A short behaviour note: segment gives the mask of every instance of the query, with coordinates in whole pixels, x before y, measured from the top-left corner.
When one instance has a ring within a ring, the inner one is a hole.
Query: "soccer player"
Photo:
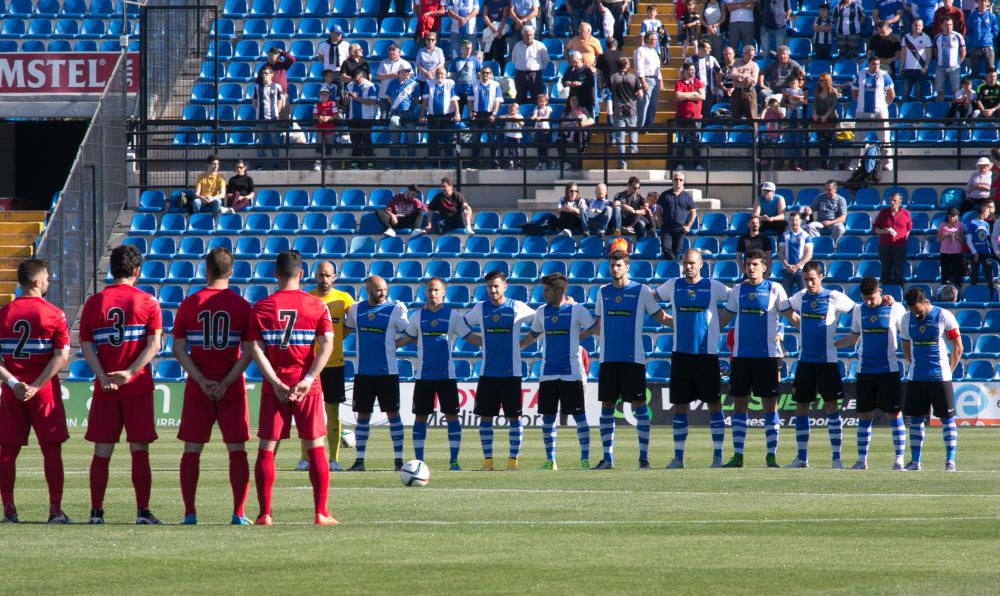
[[[332,287],[337,274],[336,266],[331,261],[324,261],[317,265],[315,275],[317,286],[308,293],[316,296],[326,303],[330,313],[333,330],[333,351],[320,376],[325,408],[329,454],[329,470],[334,473],[343,470],[339,461],[340,439],[342,428],[340,417],[340,405],[346,401],[343,343],[344,333],[344,320],[347,310],[355,301],[349,294]],[[307,447],[303,443],[301,460],[295,470],[307,472],[309,464]]]
[[[639,450],[639,469],[649,469],[648,454],[650,415],[646,404],[645,357],[642,341],[643,316],[654,314],[661,323],[670,324],[670,317],[663,312],[649,288],[628,278],[630,263],[628,253],[618,250],[609,254],[609,269],[612,282],[601,287],[596,300],[595,317],[599,323],[600,343],[600,364],[598,378],[598,397],[601,402],[600,431],[603,448],[603,459],[592,469],[599,470],[612,469],[615,421],[615,405],[619,398],[631,403],[636,420]]]
[[[42,453],[44,474],[49,488],[49,524],[71,524],[71,520],[61,509],[64,478],[61,444],[69,438],[57,372],[69,361],[70,338],[65,315],[43,298],[49,286],[48,264],[43,260],[29,259],[18,264],[17,276],[22,295],[0,310],[0,351],[2,355],[0,374],[4,384],[0,393],[0,494],[3,504],[3,522],[19,522],[14,499],[16,460],[22,448],[28,441],[29,431],[33,428]]]
[[[568,281],[562,273],[554,273],[542,277],[543,294],[546,304],[535,312],[530,330],[521,340],[520,349],[526,348],[542,336],[542,358],[538,400],[538,409],[542,417],[542,432],[546,455],[545,470],[557,470],[556,455],[556,413],[571,414],[576,422],[577,434],[580,445],[580,468],[589,470],[589,427],[586,416],[584,397],[584,382],[586,370],[583,364],[580,342],[598,331],[595,319],[582,305],[567,303],[565,297]]]
[[[127,245],[113,249],[110,256],[110,271],[114,282],[85,301],[80,320],[79,336],[84,357],[96,377],[85,439],[96,444],[90,470],[91,524],[104,524],[103,502],[108,482],[110,459],[124,427],[132,458],[132,481],[135,492],[137,508],[136,525],[161,524],[149,509],[152,476],[148,451],[150,443],[157,439],[153,409],[153,379],[149,363],[160,350],[162,327],[161,309],[154,297],[134,287],[140,272],[142,257],[135,247]]]
[[[698,400],[707,403],[710,413],[710,429],[713,445],[712,468],[722,467],[725,418],[721,406],[721,382],[718,353],[720,330],[731,318],[731,314],[725,311],[720,314],[716,303],[728,301],[730,290],[722,282],[700,277],[703,261],[700,251],[692,249],[685,252],[682,259],[682,278],[667,280],[654,291],[658,301],[669,303],[674,327],[671,377],[670,382],[670,400],[674,407],[673,433],[674,437],[674,457],[667,469],[684,469],[685,444],[688,433],[688,415],[691,403]]]
[[[356,472],[365,471],[365,452],[370,429],[370,418],[377,398],[380,410],[387,414],[394,455],[394,467],[397,472],[402,468],[404,429],[399,413],[400,403],[398,363],[395,352],[397,339],[405,330],[408,324],[405,305],[395,302],[389,302],[387,284],[381,276],[373,275],[366,279],[367,300],[353,304],[348,309],[345,321],[345,334],[356,332],[358,336],[358,363],[353,392],[353,410],[357,413],[356,434],[357,459],[348,471]]]
[[[253,305],[246,346],[265,381],[262,385],[258,428],[259,446],[255,467],[255,481],[260,509],[255,524],[272,525],[271,496],[275,477],[274,454],[282,440],[289,437],[293,417],[301,440],[309,443],[309,475],[313,490],[316,525],[330,525],[339,523],[327,511],[329,475],[323,438],[326,434],[321,387],[317,380],[333,349],[333,335],[329,312],[322,300],[301,291],[302,261],[298,251],[284,251],[276,257],[275,275],[279,290]],[[313,349],[314,342],[318,344],[318,350]]]
[[[787,301],[793,314],[793,324],[797,323],[800,328],[801,349],[793,383],[793,399],[796,403],[795,426],[798,450],[796,458],[786,468],[808,468],[808,444],[810,432],[809,405],[816,400],[817,393],[822,397],[827,415],[827,423],[832,452],[832,468],[841,470],[842,420],[839,403],[844,397],[843,381],[840,371],[834,339],[839,316],[853,311],[856,305],[847,295],[839,291],[823,288],[822,264],[817,261],[809,261],[801,268],[805,289],[795,293]]]
[[[434,412],[436,395],[442,414],[446,417],[450,452],[449,471],[461,471],[458,459],[461,442],[461,424],[458,419],[459,399],[455,368],[452,358],[452,347],[456,337],[466,338],[471,332],[460,312],[444,305],[445,287],[443,280],[435,277],[426,282],[426,306],[415,311],[410,318],[404,335],[396,341],[397,348],[416,341],[417,347],[413,401],[414,425],[412,430],[415,458],[423,461],[428,416]]]
[[[732,437],[735,455],[722,467],[733,468],[743,467],[744,446],[748,423],[748,409],[750,392],[762,399],[767,450],[766,463],[768,467],[779,467],[776,461],[780,423],[776,409],[779,390],[782,349],[778,337],[779,313],[789,308],[785,292],[781,285],[764,278],[768,270],[768,255],[759,250],[752,250],[745,254],[744,264],[746,279],[732,289],[725,308],[735,317],[733,357],[729,391],[734,400],[734,411],[732,415]]]
[[[879,283],[874,277],[865,276],[860,285],[862,303],[855,306],[852,314],[851,333],[835,341],[837,348],[858,344],[858,368],[856,386],[858,415],[857,443],[858,459],[851,469],[868,470],[867,456],[872,432],[873,412],[877,408],[888,416],[891,427],[895,457],[894,470],[903,470],[903,462],[905,442],[905,429],[900,410],[902,387],[896,355],[900,323],[907,309],[887,295],[883,297]]]
[[[180,465],[180,485],[185,508],[184,525],[197,525],[195,501],[200,468],[200,454],[211,436],[213,424],[217,422],[229,455],[229,476],[233,497],[232,525],[249,525],[253,523],[245,517],[244,508],[249,488],[249,468],[246,443],[250,438],[246,390],[243,372],[251,360],[249,350],[241,352],[241,342],[246,340],[251,311],[251,305],[239,295],[229,289],[229,280],[233,267],[233,256],[226,248],[215,248],[206,255],[206,287],[186,298],[179,306],[173,331],[173,355],[188,374],[178,437],[185,443]]]
[[[900,337],[904,359],[910,362],[907,391],[904,415],[910,416],[910,440],[911,460],[904,469],[911,471],[920,471],[925,421],[931,408],[941,422],[945,447],[945,471],[956,471],[955,458],[957,439],[957,428],[954,418],[955,412],[952,382],[952,372],[959,364],[962,354],[962,344],[958,325],[953,313],[932,305],[922,290],[918,288],[912,288],[904,295],[907,311],[900,321]]]
[[[495,270],[487,273],[484,278],[488,300],[476,303],[465,316],[466,325],[480,328],[480,334],[472,333],[467,339],[471,344],[482,346],[482,366],[476,392],[476,402],[474,413],[480,417],[480,436],[484,457],[483,470],[494,471],[493,452],[493,422],[502,407],[509,424],[509,454],[507,470],[516,471],[518,467],[518,457],[523,436],[522,415],[521,362],[519,346],[519,332],[522,326],[532,320],[535,311],[520,301],[507,298],[505,294],[507,287],[506,276],[503,272]]]

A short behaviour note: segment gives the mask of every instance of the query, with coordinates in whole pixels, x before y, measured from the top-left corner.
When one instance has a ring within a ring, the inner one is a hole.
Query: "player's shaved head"
[[[425,283],[425,290],[427,306],[432,308],[434,310],[443,303],[445,292],[445,285],[442,279],[437,277],[433,277]]]
[[[228,249],[222,247],[218,247],[211,250],[205,257],[206,269],[206,277],[211,280],[224,279],[231,277],[233,267],[233,256]]]
[[[110,257],[110,270],[113,278],[117,280],[127,279],[137,275],[143,261],[142,256],[134,245],[121,245],[112,250]]]
[[[302,271],[302,258],[298,251],[293,250],[281,252],[276,259],[275,275],[280,279],[288,280],[291,279],[298,279]]]
[[[685,251],[683,259],[685,260],[689,258],[696,259],[699,263],[703,261],[703,259],[701,251],[697,249],[689,249]]]
[[[23,261],[18,265],[17,272],[17,277],[18,283],[22,288],[27,289],[33,287],[36,278],[43,272],[48,271],[49,267],[48,262],[40,259],[28,259]]]
[[[376,275],[372,275],[365,279],[365,285],[368,296],[368,300],[370,304],[375,305],[382,304],[387,300],[388,292],[387,282],[380,276]]]
[[[683,254],[681,265],[683,274],[686,280],[691,283],[695,283],[699,282],[701,269],[703,265],[703,258],[701,252],[695,249],[689,249]]]
[[[323,261],[318,264],[314,274],[319,291],[325,294],[330,291],[331,287],[336,275],[336,267],[331,261]]]

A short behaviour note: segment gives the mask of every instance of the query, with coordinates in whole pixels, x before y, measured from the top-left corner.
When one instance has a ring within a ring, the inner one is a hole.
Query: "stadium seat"
[[[485,263],[482,268],[484,275],[494,271],[498,271],[509,277],[510,273],[510,267],[508,261],[492,260]]]
[[[366,197],[363,190],[352,188],[344,190],[340,198],[340,201],[337,207],[338,210],[361,211],[365,210],[366,206]]]
[[[155,381],[160,382],[179,382],[185,380],[185,374],[178,361],[170,359],[171,360],[161,360],[157,362],[153,375]]]
[[[646,379],[649,381],[659,383],[665,383],[670,380],[671,364],[669,360],[652,360],[647,363]]]
[[[976,340],[974,349],[968,355],[972,357],[983,358],[1000,358],[1000,336],[991,334],[982,334]]]
[[[457,258],[461,253],[461,240],[458,236],[450,235],[438,236],[438,238],[433,249],[433,254],[439,258]],[[424,238],[422,235],[420,238]]]
[[[477,212],[474,222],[473,230],[478,234],[495,234],[499,230],[500,224],[500,217],[496,212],[488,211]]]
[[[69,371],[66,380],[76,382],[91,382],[95,379],[95,375],[85,360],[77,359],[70,362]]]
[[[593,282],[596,274],[596,270],[593,261],[585,260],[571,262],[568,274],[568,280],[572,283],[586,283],[588,284]]]
[[[394,264],[390,261],[372,261],[369,266],[368,274],[382,277],[386,282],[391,283],[394,281],[396,276]]]
[[[382,37],[395,38],[400,38],[406,36],[406,23],[398,16],[384,18],[381,23],[378,34]]]
[[[560,274],[565,276],[567,273],[566,263],[559,261],[552,261],[548,260],[542,263],[539,273],[539,278],[554,274]]]
[[[862,188],[857,190],[851,206],[852,209],[869,210],[874,210],[880,208],[881,200],[878,191],[873,188]]]
[[[692,246],[696,250],[698,250],[705,255],[709,257],[713,257],[719,254],[720,250],[719,242],[716,237],[701,236],[696,238]]]
[[[504,215],[499,233],[504,234],[522,234],[523,230],[522,226],[528,221],[525,214],[521,212],[509,212]]]
[[[955,312],[955,317],[959,325],[961,331],[964,333],[978,332],[983,326],[983,319],[981,314],[976,310],[972,310],[962,309]]]
[[[993,380],[996,373],[993,363],[986,360],[972,360],[967,363],[965,378],[968,381],[986,381]]]
[[[984,285],[970,285],[965,288],[960,302],[964,307],[981,308],[985,308],[991,305],[996,297],[995,294],[991,295],[989,288]]]
[[[534,261],[519,261],[514,263],[509,281],[513,283],[534,283],[539,279],[538,264]]]
[[[160,261],[148,261],[141,264],[139,280],[142,283],[148,283],[155,284],[162,283],[166,278],[166,266],[164,262]]]
[[[856,235],[866,235],[871,233],[872,229],[872,219],[870,214],[861,212],[849,212],[845,221],[846,233]]]
[[[273,238],[267,238],[264,243],[261,255],[262,258],[271,259],[275,258],[281,253],[290,250],[290,244],[287,238],[281,237],[275,237]]]
[[[300,224],[298,215],[293,213],[278,213],[274,219],[270,230],[270,234],[279,235],[293,235],[298,233],[300,228]]]
[[[171,261],[165,280],[175,283],[191,283],[195,278],[195,269],[194,264],[190,261]]]
[[[210,235],[214,233],[215,229],[215,222],[214,215],[210,213],[196,213],[191,215],[184,233],[190,235]]]
[[[653,277],[654,271],[651,261],[641,260],[635,260],[637,261],[632,261],[629,273],[629,277],[634,280],[641,283],[647,283],[651,281]]]
[[[412,260],[403,260],[398,263],[396,274],[396,282],[417,283],[424,277],[423,266],[420,261]]]
[[[379,188],[372,190],[368,197],[367,210],[374,210],[385,209],[388,205],[393,195],[391,190],[384,188]]]
[[[881,265],[879,261],[869,260],[864,260],[857,264],[856,271],[851,281],[860,282],[864,276],[869,276],[879,278],[881,270]]]
[[[698,230],[698,234],[709,235],[722,235],[726,233],[729,227],[726,215],[725,213],[712,212],[705,215],[702,219],[701,224]]]
[[[520,247],[518,237],[508,236],[501,236],[495,240],[490,256],[497,257],[511,258],[516,256],[520,251]]]
[[[206,250],[205,243],[203,239],[199,237],[188,237],[182,239],[179,245],[175,256],[178,258],[196,259],[200,259],[205,256]]]
[[[838,260],[830,263],[827,274],[825,277],[827,281],[845,283],[850,282],[854,276],[854,265],[849,261],[842,261]]]
[[[347,240],[343,237],[333,236],[324,238],[320,247],[319,254],[319,258],[334,259],[341,259],[347,254]]]
[[[308,206],[308,210],[313,211],[321,211],[325,212],[334,210],[338,204],[338,198],[335,190],[327,188],[320,188],[313,191],[310,202]]]
[[[317,238],[305,236],[299,236],[294,239],[292,246],[292,250],[299,252],[302,257],[310,259],[315,258],[319,252],[319,246]]]
[[[548,242],[546,238],[539,236],[529,236],[524,238],[520,251],[518,256],[522,258],[536,258],[540,259],[545,257],[548,252]],[[497,240],[499,245],[501,240],[508,240],[505,238],[501,238]],[[498,247],[494,246],[494,253],[496,253]]]
[[[300,233],[314,235],[324,235],[329,227],[329,223],[325,214],[319,213],[306,213],[303,217],[301,224]]]
[[[353,258],[372,258],[375,254],[375,242],[372,237],[359,236],[351,239],[349,246],[348,254]]]
[[[939,281],[940,277],[940,266],[938,260],[922,260],[917,262],[909,281],[916,282],[930,283]]]
[[[658,262],[655,270],[653,280],[659,282],[663,282],[669,279],[680,277],[680,266],[677,261],[667,260]]]
[[[354,213],[332,213],[330,220],[329,233],[334,234],[354,234],[356,229],[356,221]]]
[[[576,256],[578,249],[576,241],[571,237],[560,236],[553,238],[549,246],[548,258],[570,259]]]
[[[581,239],[578,246],[577,258],[595,259],[604,257],[604,244],[602,238],[595,236],[588,236]]]
[[[175,240],[171,237],[163,236],[165,237],[157,237],[153,238],[146,256],[151,259],[159,259],[168,260],[173,258],[176,253],[176,245]]]
[[[736,261],[718,261],[714,263],[712,271],[712,278],[727,283],[734,283],[742,279],[742,274]]]
[[[452,278],[453,282],[469,283],[478,282],[482,279],[482,273],[480,265],[478,261],[470,261],[464,260],[457,263]]]
[[[658,238],[640,238],[633,249],[632,259],[645,259],[654,260],[659,258],[660,254],[660,244]]]
[[[428,281],[432,278],[436,277],[439,278],[446,283],[451,280],[451,263],[447,261],[433,260],[426,265],[421,281]]]
[[[246,219],[242,234],[247,235],[264,235],[268,234],[271,228],[271,219],[269,215],[265,213],[250,213]]]
[[[379,257],[386,258],[399,258],[403,256],[404,248],[404,243],[401,237],[384,237],[378,240],[375,254]]]
[[[855,236],[846,236],[841,238],[836,247],[835,256],[839,258],[852,259],[857,259],[862,257],[863,253],[863,245],[861,239]]]
[[[266,20],[258,19],[252,19],[246,21],[242,34],[242,37],[246,39],[266,39],[268,36],[268,24]]]
[[[256,237],[242,237],[237,240],[234,251],[234,256],[238,259],[254,259],[259,258],[262,252],[262,246],[260,238]]]

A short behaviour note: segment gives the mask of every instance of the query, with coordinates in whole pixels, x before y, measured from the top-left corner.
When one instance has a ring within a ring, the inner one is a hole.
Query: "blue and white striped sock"
[[[462,427],[461,422],[457,420],[447,421],[447,430],[449,442],[450,461],[457,461],[458,459],[461,443]]]
[[[925,420],[924,417],[911,417],[910,430],[910,441],[911,461],[920,463],[922,454],[922,444],[924,440],[924,424]]]
[[[721,411],[710,413],[710,429],[713,445],[713,459],[721,459],[723,456],[723,449],[725,429],[725,414]]]
[[[954,462],[956,453],[957,443],[957,426],[954,417],[941,419],[943,436],[945,447],[945,458],[946,462]]]
[[[518,458],[523,436],[523,422],[520,417],[515,421],[510,422],[509,427],[509,457],[514,459]]]
[[[358,459],[364,459],[365,457],[366,446],[370,430],[370,421],[369,417],[364,419],[358,419],[355,429],[356,447],[356,455]]]
[[[683,461],[688,431],[688,417],[687,413],[675,413],[673,421],[674,455],[675,459]]]
[[[635,410],[637,437],[638,435],[639,460],[642,461],[648,460],[648,454],[650,431],[650,417],[648,407],[644,404]]]
[[[779,439],[779,432],[780,422],[777,412],[766,412],[764,418],[766,443],[768,455],[775,455],[778,447]]]
[[[580,413],[573,416],[576,423],[576,430],[580,447],[580,454],[581,460],[589,460],[590,440],[590,428],[585,413]]]
[[[412,430],[412,438],[415,458],[419,460],[423,461],[424,457],[424,449],[427,432],[427,422],[414,422]]]
[[[829,413],[827,417],[828,421],[828,428],[832,454],[832,460],[836,462],[841,460],[842,442],[842,418],[840,412],[838,411],[834,413]]]
[[[493,443],[494,437],[493,420],[481,419],[479,427],[480,438],[483,452],[484,458],[489,459],[493,458]]]
[[[796,438],[798,451],[797,458],[801,461],[808,461],[808,443],[810,435],[810,420],[808,415],[795,415]]]
[[[550,461],[555,461],[555,451],[556,431],[555,424],[556,416],[542,416],[542,433],[545,451],[546,459]]]
[[[608,408],[602,407],[600,418],[600,432],[604,454],[603,459],[610,464],[613,463],[613,451],[615,426],[614,407]]]
[[[394,459],[402,459],[403,455],[404,439],[404,429],[401,417],[397,415],[396,417],[388,419],[390,430],[390,435],[393,445]]]
[[[890,420],[895,459],[901,461],[905,453],[905,445],[906,431],[902,415],[897,414],[895,417]]]
[[[748,423],[748,413],[738,413],[734,412],[732,415],[732,438],[735,455],[743,455]]]
[[[873,419],[861,419],[858,421],[857,436],[857,444],[858,460],[863,462],[867,461],[868,452],[872,434]]]

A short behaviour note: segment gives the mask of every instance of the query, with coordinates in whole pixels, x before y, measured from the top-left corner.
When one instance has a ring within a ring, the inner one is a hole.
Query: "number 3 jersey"
[[[162,317],[159,305],[154,296],[126,284],[113,284],[89,298],[84,306],[80,322],[79,337],[81,342],[92,342],[105,373],[123,370],[130,366],[147,345],[148,337],[162,330]],[[153,394],[153,382],[150,364],[142,369],[125,385],[112,392],[104,392],[99,383],[94,384],[94,399],[122,399]]]
[[[255,303],[253,307],[248,332],[248,340],[264,343],[264,354],[280,380],[287,385],[291,386],[299,382],[310,369],[315,359],[313,344],[318,336],[332,336],[332,325],[328,308],[324,302],[318,298],[300,290],[279,290],[266,298]],[[318,390],[320,384],[316,383],[312,386]]]
[[[229,289],[215,289],[205,288],[184,299],[178,309],[172,333],[175,339],[185,339],[192,359],[204,376],[210,380],[219,381],[226,376],[241,356],[241,342],[246,338],[251,312],[251,305],[235,292]],[[189,385],[198,385],[190,381]],[[239,381],[233,385],[243,384]]]
[[[40,297],[21,297],[0,309],[0,351],[2,355],[4,367],[24,383],[33,383],[42,372],[51,359],[55,350],[68,349],[70,344],[68,326],[63,312]],[[54,376],[50,383],[53,388],[58,387],[58,376]],[[3,386],[3,392],[11,392],[10,388]]]

